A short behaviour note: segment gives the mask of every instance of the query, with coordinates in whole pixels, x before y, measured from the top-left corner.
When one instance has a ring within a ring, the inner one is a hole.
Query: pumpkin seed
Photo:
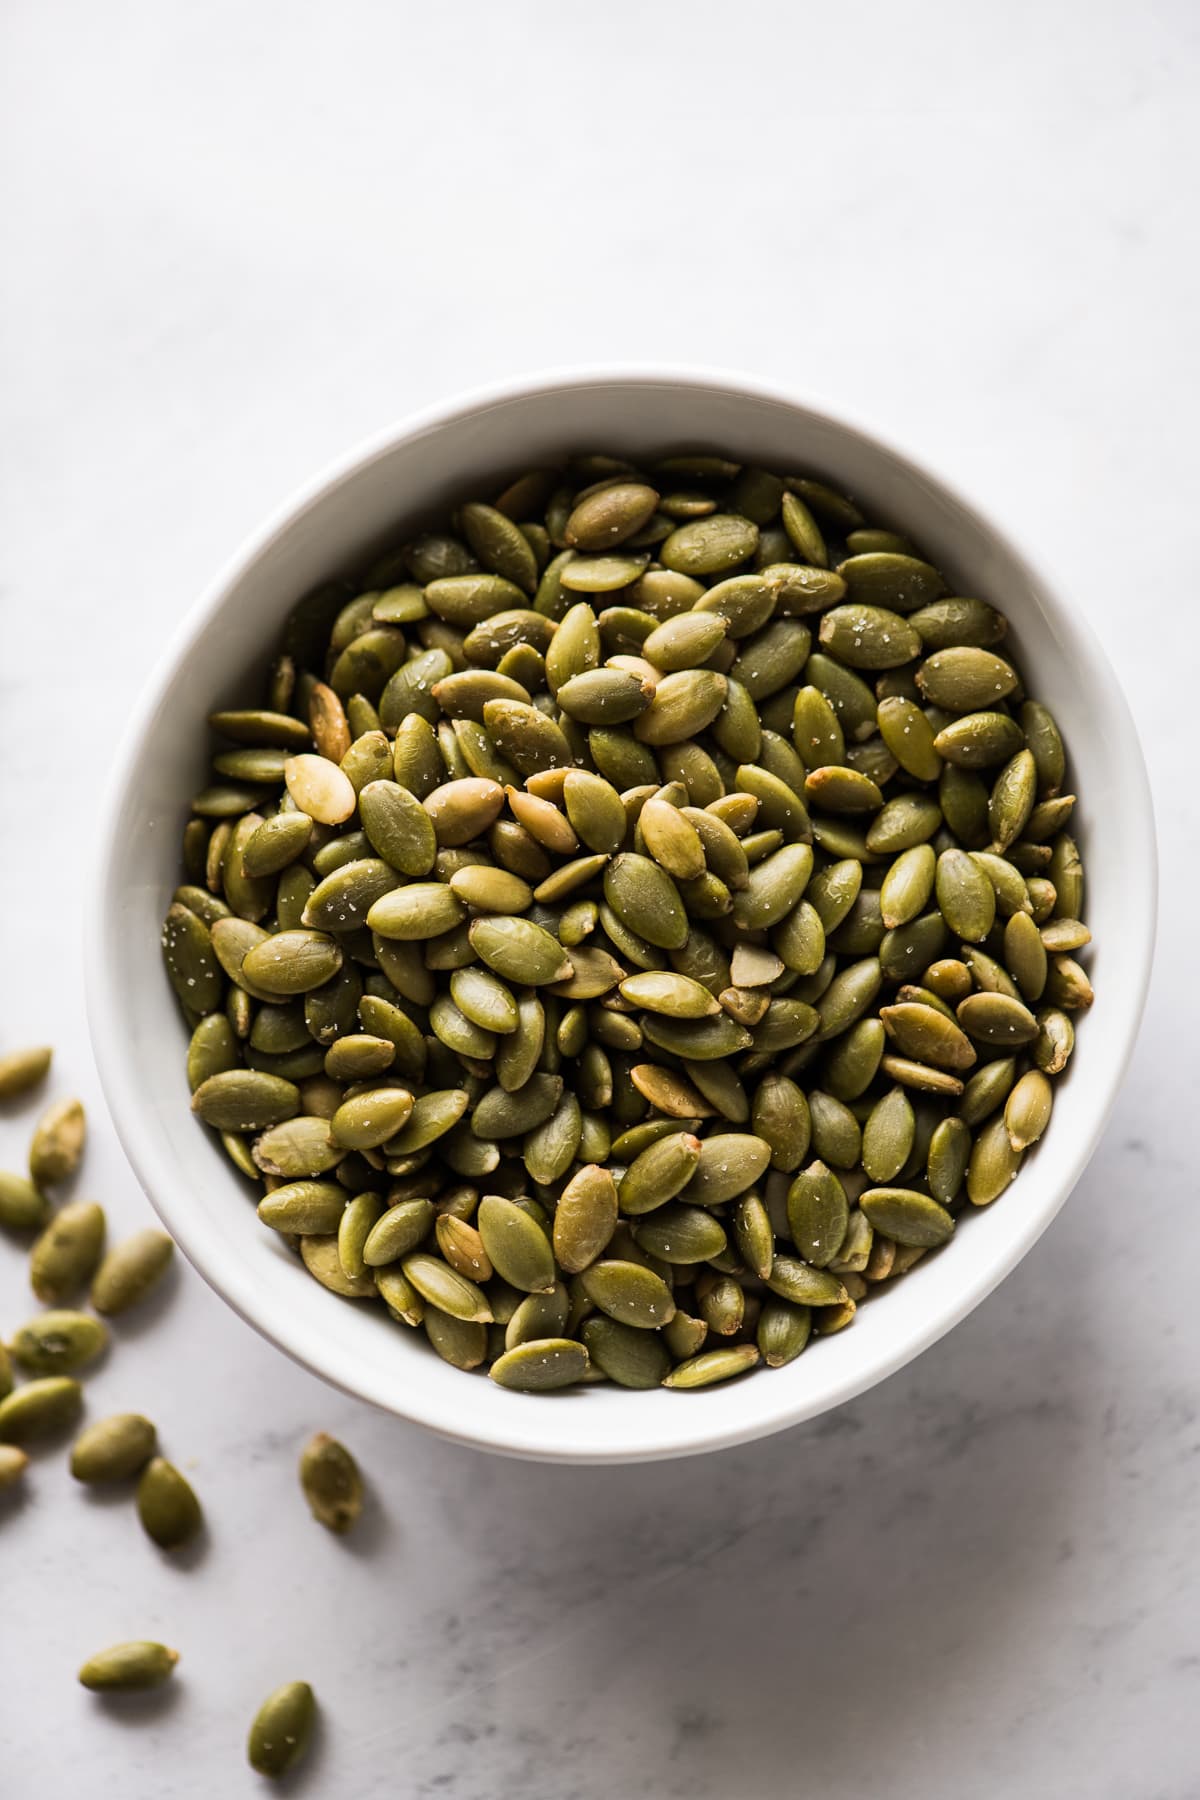
[[[934,1199],[915,1190],[900,1187],[878,1186],[865,1191],[859,1198],[860,1208],[875,1229],[882,1232],[899,1244],[916,1247],[929,1247],[943,1243],[954,1233],[954,1217]]]
[[[968,1199],[975,1207],[989,1204],[1001,1195],[1017,1174],[1023,1150],[1013,1144],[1004,1115],[997,1115],[981,1128],[975,1140],[968,1165],[966,1182]]]
[[[301,1453],[299,1474],[302,1490],[314,1518],[336,1535],[343,1535],[355,1525],[361,1513],[364,1493],[362,1477],[354,1458],[343,1445],[327,1433],[319,1432],[310,1439]]]
[[[146,1298],[166,1274],[174,1256],[174,1243],[168,1235],[154,1228],[146,1228],[133,1234],[109,1251],[100,1263],[91,1285],[90,1300],[95,1311],[106,1316],[122,1314]]]
[[[159,1643],[146,1640],[137,1640],[116,1644],[94,1654],[80,1668],[78,1678],[83,1686],[94,1692],[135,1691],[158,1687],[171,1676],[179,1659],[179,1653]]]
[[[55,1102],[42,1114],[35,1128],[29,1152],[29,1172],[32,1181],[38,1189],[59,1184],[75,1173],[81,1161],[86,1133],[86,1118],[82,1104],[76,1099]]]
[[[627,1260],[609,1259],[594,1263],[579,1276],[581,1286],[588,1299],[604,1313],[619,1322],[639,1329],[654,1330],[668,1323],[674,1314],[675,1306],[670,1290],[660,1276],[651,1269]]]
[[[160,1456],[156,1456],[144,1467],[138,1482],[136,1500],[138,1515],[144,1530],[159,1547],[168,1550],[182,1547],[198,1533],[203,1523],[202,1509],[193,1489],[176,1467]]]
[[[688,1390],[708,1386],[715,1382],[732,1378],[749,1370],[759,1361],[760,1353],[755,1344],[744,1344],[705,1352],[681,1362],[664,1378],[663,1385],[670,1388]]]
[[[103,1353],[108,1341],[108,1331],[101,1321],[81,1312],[57,1309],[42,1313],[16,1331],[9,1347],[13,1359],[30,1375],[44,1376],[73,1374]]]
[[[8,1101],[28,1092],[42,1081],[49,1069],[53,1053],[50,1047],[35,1047],[0,1055],[0,1101]]]
[[[284,1775],[299,1763],[306,1754],[311,1737],[316,1709],[313,1691],[308,1683],[294,1680],[274,1690],[261,1705],[250,1728],[247,1751],[249,1763],[258,1773],[274,1778]]]
[[[1027,1071],[1015,1084],[1005,1104],[1004,1123],[1013,1151],[1021,1152],[1028,1148],[1040,1138],[1049,1122],[1053,1101],[1053,1086],[1044,1073],[1036,1068]]]
[[[117,1414],[95,1422],[84,1429],[71,1448],[70,1469],[74,1478],[88,1485],[130,1479],[141,1471],[157,1450],[157,1434],[154,1425],[140,1414]]]
[[[28,1381],[0,1400],[0,1443],[22,1443],[58,1431],[75,1420],[82,1409],[82,1387],[71,1376],[55,1375]]]
[[[50,1222],[34,1244],[30,1253],[30,1283],[36,1297],[46,1306],[61,1306],[72,1298],[91,1280],[103,1253],[106,1224],[103,1209],[96,1202],[76,1201],[65,1205]]]
[[[506,1351],[493,1362],[489,1372],[492,1379],[500,1386],[521,1392],[544,1392],[572,1385],[585,1377],[589,1364],[589,1354],[584,1344],[568,1338],[557,1337],[529,1341]]]

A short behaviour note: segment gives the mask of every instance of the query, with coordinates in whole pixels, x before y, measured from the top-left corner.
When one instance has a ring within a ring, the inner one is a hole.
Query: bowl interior
[[[130,730],[105,821],[101,898],[88,946],[89,1008],[98,1061],[119,1133],[144,1187],[189,1258],[239,1312],[293,1355],[345,1389],[460,1440],[519,1454],[571,1460],[622,1460],[680,1454],[751,1438],[839,1403],[901,1365],[962,1317],[1016,1262],[1056,1212],[1093,1149],[1132,1044],[1146,983],[1153,935],[1154,834],[1141,755],[1123,697],[1090,634],[1002,536],[940,482],[870,435],[766,392],[687,375],[572,378],[508,391],[421,419],[346,464],[281,516],[197,607]],[[815,1343],[790,1367],[691,1394],[632,1393],[607,1385],[546,1397],[517,1396],[451,1368],[375,1307],[334,1299],[254,1217],[251,1190],[189,1111],[183,1059],[188,1036],[158,962],[158,926],[178,877],[179,838],[187,796],[205,780],[208,711],[246,691],[245,670],[264,666],[286,611],[299,595],[430,518],[447,502],[548,457],[594,446],[632,455],[700,445],[779,467],[821,473],[865,501],[872,516],[906,531],[945,569],[955,587],[1003,609],[1031,692],[1052,706],[1067,741],[1087,878],[1097,1001],[1084,1026],[1046,1138],[1000,1203],[965,1219],[954,1241],[860,1311],[851,1331]]]

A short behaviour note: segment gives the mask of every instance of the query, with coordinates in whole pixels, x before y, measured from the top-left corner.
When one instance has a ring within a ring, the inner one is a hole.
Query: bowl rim
[[[1009,528],[936,466],[898,446],[887,434],[813,392],[796,390],[726,367],[664,363],[558,365],[475,386],[411,412],[366,437],[291,492],[240,545],[176,624],[128,716],[109,772],[97,821],[92,890],[98,898],[84,918],[85,999],[90,1034],[101,1086],[119,1141],[147,1198],[199,1274],[250,1326],[315,1375],[352,1396],[464,1446],[538,1460],[594,1465],[656,1460],[706,1453],[776,1433],[843,1404],[905,1367],[974,1310],[1021,1261],[1064,1205],[1100,1142],[1131,1057],[1145,1007],[1157,927],[1157,846],[1150,784],[1136,723],[1107,654],[1081,611],[1067,601],[1058,581],[1029,556]],[[172,1190],[141,1122],[136,1075],[120,1028],[121,992],[104,943],[117,927],[120,891],[116,823],[136,776],[141,742],[154,722],[161,694],[231,592],[258,560],[313,507],[403,442],[510,401],[610,385],[682,387],[762,401],[820,419],[892,461],[910,479],[932,483],[946,493],[977,530],[998,540],[1032,587],[1048,600],[1067,653],[1087,674],[1111,733],[1117,736],[1141,804],[1130,809],[1130,869],[1135,877],[1121,899],[1130,925],[1133,1003],[1121,1024],[1124,1040],[1099,1091],[1091,1092],[1092,1122],[1059,1181],[1003,1249],[969,1276],[953,1302],[854,1373],[823,1384],[819,1393],[786,1396],[769,1416],[726,1427],[706,1426],[699,1412],[694,1436],[659,1449],[611,1430],[602,1444],[556,1440],[498,1412],[494,1425],[462,1427],[437,1403],[426,1405],[421,1388],[390,1391],[330,1370],[320,1361],[309,1331],[281,1310],[265,1318],[227,1284],[227,1272],[197,1244],[186,1213],[158,1197]]]

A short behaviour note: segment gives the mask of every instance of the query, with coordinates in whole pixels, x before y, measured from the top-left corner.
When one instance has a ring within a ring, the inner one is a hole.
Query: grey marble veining
[[[82,1091],[94,1122],[82,1192],[102,1197],[119,1232],[149,1217],[101,1109],[83,1018],[79,951],[92,787],[169,630],[243,533],[314,468],[390,417],[476,380],[573,359],[669,358],[736,365],[829,397],[958,475],[1067,580],[1123,669],[1151,762],[1163,848],[1162,948],[1136,1063],[1103,1144],[1070,1205],[1022,1267],[960,1329],[883,1387],[804,1429],[707,1459],[629,1469],[550,1469],[480,1457],[366,1411],[285,1362],[182,1267],[148,1321],[130,1321],[91,1384],[92,1409],[145,1409],[202,1493],[212,1527],[190,1566],[175,1567],[144,1542],[127,1501],[76,1491],[56,1455],[38,1455],[26,1499],[0,1503],[0,1793],[122,1800],[201,1800],[259,1792],[240,1750],[256,1700],[281,1678],[306,1675],[326,1705],[322,1738],[299,1792],[348,1800],[785,1800],[812,1793],[829,1800],[1193,1800],[1198,1793],[1199,1219],[1195,1154],[1195,556],[1198,259],[1191,178],[1197,153],[1198,21],[1179,0],[1074,9],[751,5],[399,8],[357,0],[338,8],[11,1],[3,20],[10,191],[6,209],[0,774],[2,1042],[55,1039],[55,1092]],[[297,1446],[318,1425],[345,1436],[372,1481],[370,1516],[344,1544],[311,1525],[294,1489]],[[73,1684],[81,1657],[111,1639],[146,1633],[183,1650],[175,1688],[139,1707],[106,1709]],[[21,1256],[0,1243],[0,1320],[8,1330],[30,1307]],[[0,1166],[21,1158],[27,1115],[0,1115]]]

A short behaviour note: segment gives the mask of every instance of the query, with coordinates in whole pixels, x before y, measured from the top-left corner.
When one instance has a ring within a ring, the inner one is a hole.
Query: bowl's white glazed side
[[[102,894],[89,940],[89,1007],[102,1076],[121,1137],[141,1180],[186,1253],[242,1314],[296,1356],[347,1389],[462,1439],[522,1454],[597,1460],[665,1456],[742,1440],[836,1404],[902,1364],[961,1317],[1012,1267],[1061,1204],[1092,1150],[1122,1071],[1141,1010],[1153,934],[1154,848],[1144,770],[1124,702],[1094,642],[1001,538],[940,484],[867,436],[769,395],[679,378],[615,378],[510,392],[457,416],[451,411],[382,447],[314,493],[210,594],[171,659],[171,672],[133,733],[108,820]],[[1068,745],[1088,877],[1086,908],[1095,938],[1096,1005],[1082,1023],[1070,1076],[1058,1087],[1053,1125],[1013,1188],[995,1206],[965,1219],[955,1241],[862,1309],[851,1331],[815,1344],[791,1367],[689,1395],[631,1393],[605,1385],[549,1398],[514,1395],[448,1367],[376,1307],[335,1300],[253,1216],[253,1193],[190,1114],[183,1062],[187,1035],[156,957],[159,922],[177,878],[183,800],[204,778],[207,712],[240,688],[237,671],[264,663],[293,600],[330,574],[343,572],[480,483],[576,447],[637,453],[696,444],[826,476],[863,499],[872,513],[907,531],[947,570],[957,589],[991,601],[1008,614],[1027,687],[1055,710]],[[1103,795],[1105,832],[1089,828]]]

